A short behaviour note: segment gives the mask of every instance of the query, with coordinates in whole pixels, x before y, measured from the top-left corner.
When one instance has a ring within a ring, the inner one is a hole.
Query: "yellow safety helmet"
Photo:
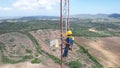
[[[67,31],[67,35],[72,35],[72,31],[68,30],[70,31]]]

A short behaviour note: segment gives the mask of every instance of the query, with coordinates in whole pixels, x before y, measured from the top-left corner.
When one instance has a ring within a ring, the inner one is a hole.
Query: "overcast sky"
[[[38,15],[36,16],[40,15],[53,16],[59,16],[59,0],[0,0],[0,17],[5,16],[35,16]],[[120,0],[70,0],[70,13],[71,15],[76,14],[95,14],[102,13],[106,14],[115,13],[120,13]]]

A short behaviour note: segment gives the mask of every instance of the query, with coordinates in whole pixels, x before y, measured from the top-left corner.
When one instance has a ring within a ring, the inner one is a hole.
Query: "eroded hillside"
[[[51,40],[58,39],[60,44],[59,30],[47,29],[43,30],[39,30],[27,32],[17,32],[7,33],[0,35],[0,41],[2,45],[0,46],[2,47],[1,54],[1,61],[5,63],[14,63],[19,62],[21,63],[13,64],[0,64],[1,68],[17,68],[15,67],[19,66],[19,68],[32,68],[37,67],[48,68],[59,68],[60,66],[60,50],[60,46],[57,48],[50,47],[50,44],[49,44]],[[80,68],[90,68],[97,67],[101,68],[99,63],[96,63],[93,59],[89,58],[92,56],[88,54],[87,51],[86,51],[79,46],[79,44],[74,44],[73,50],[68,52],[70,53],[69,54],[67,58],[63,58],[64,67],[67,68],[69,67],[69,63],[72,61],[79,61],[82,65],[82,67]],[[34,58],[38,58],[42,61],[40,63],[36,64],[32,64],[31,62]],[[11,45],[15,45],[14,47]],[[24,63],[21,62],[25,61],[24,62]],[[23,64],[24,66],[24,67],[22,66]]]
[[[41,54],[38,52],[34,42],[30,39],[31,38],[22,32],[10,32],[12,33],[7,33],[0,35],[0,59],[1,57],[0,61],[1,60],[0,64],[0,68],[60,68],[60,65],[53,60],[47,55],[43,53]],[[34,64],[31,63],[32,60],[34,60],[34,58],[38,58],[40,59],[40,63]],[[66,65],[65,68],[67,68]]]
[[[111,67],[114,68],[119,68],[120,66],[119,62],[120,63],[119,59],[120,61],[120,52],[119,54],[120,50],[120,41],[119,43],[120,37],[114,37],[100,38],[95,38],[93,39],[81,37],[76,37],[76,41],[80,44],[87,49],[88,49],[88,50],[90,53],[91,54],[95,57],[96,57],[99,62],[103,65],[104,65],[105,68]]]
[[[2,52],[1,57],[2,55],[2,60],[0,60],[4,63],[8,62],[9,63],[14,63],[22,61],[25,61],[27,57],[29,59],[33,57],[34,55],[35,52],[36,54],[36,50],[34,45],[30,39],[25,35],[20,33],[14,32],[10,33],[8,33],[0,35],[0,42],[1,46],[0,44],[1,50],[1,54]]]
[[[52,47],[50,47],[49,43],[51,40],[58,39],[59,40],[60,39],[59,34],[60,34],[58,30],[54,30],[49,29],[45,30],[39,30],[30,32],[38,41],[43,50],[47,51],[49,53],[59,58],[60,58],[60,45],[57,49],[56,47],[56,51],[55,49],[54,51]],[[80,61],[82,64],[82,68],[90,68],[99,66],[99,64],[95,63],[92,59],[91,61],[91,57],[90,59],[89,56],[85,53],[84,53],[80,47],[79,46],[79,45],[74,44],[73,50],[71,51],[69,51],[69,53],[68,57],[63,59],[63,60],[65,64],[69,64],[69,62],[74,61]]]

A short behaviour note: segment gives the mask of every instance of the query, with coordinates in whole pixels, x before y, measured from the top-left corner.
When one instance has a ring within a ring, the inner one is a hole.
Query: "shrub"
[[[28,49],[26,49],[27,54],[28,53],[32,53],[32,51]]]
[[[5,44],[4,43],[0,41],[0,50],[6,46],[4,46]]]
[[[26,55],[22,58],[25,59],[32,59],[33,57],[33,55]]]
[[[71,61],[69,64],[70,68],[81,68],[82,66],[82,64],[78,61]]]
[[[38,58],[36,58],[32,60],[31,63],[40,63],[42,61]]]
[[[38,57],[40,55],[37,53],[35,53],[35,56]]]
[[[8,41],[13,42],[16,40],[13,38],[12,38]]]

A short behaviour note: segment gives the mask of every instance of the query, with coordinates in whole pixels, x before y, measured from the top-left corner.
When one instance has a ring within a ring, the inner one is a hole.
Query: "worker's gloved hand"
[[[68,43],[64,40],[61,42],[64,44]]]
[[[66,37],[66,34],[62,33],[60,35],[64,37]]]
[[[62,33],[59,35],[64,36],[64,34]]]

